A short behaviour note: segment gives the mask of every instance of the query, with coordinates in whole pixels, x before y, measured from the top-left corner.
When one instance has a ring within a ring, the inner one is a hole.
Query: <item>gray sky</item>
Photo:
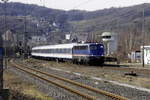
[[[21,2],[31,4],[35,4],[43,6],[43,5],[50,8],[60,9],[67,10],[74,9],[87,10],[91,11],[96,10],[107,8],[114,7],[124,7],[128,6],[135,5],[143,3],[150,3],[150,0],[9,0],[9,2]]]

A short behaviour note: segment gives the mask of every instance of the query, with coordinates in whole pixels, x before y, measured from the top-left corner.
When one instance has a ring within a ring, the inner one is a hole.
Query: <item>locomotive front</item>
[[[95,64],[103,64],[104,62],[104,48],[103,44],[95,43],[88,43],[86,44],[79,44],[75,46],[74,45],[73,52],[73,61],[79,63]]]
[[[103,44],[90,44],[89,47],[89,51],[90,53],[88,58],[89,62],[93,64],[93,63],[98,64],[103,64],[104,62],[104,48]]]

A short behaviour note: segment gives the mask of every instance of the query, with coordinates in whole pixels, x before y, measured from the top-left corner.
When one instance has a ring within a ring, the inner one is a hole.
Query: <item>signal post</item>
[[[3,68],[3,57],[4,53],[3,44],[3,40],[0,34],[0,100],[9,100],[9,90],[8,89],[4,89],[3,76],[3,71],[4,73]]]

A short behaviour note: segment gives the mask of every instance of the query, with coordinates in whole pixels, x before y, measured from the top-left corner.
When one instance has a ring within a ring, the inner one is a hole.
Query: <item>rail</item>
[[[54,82],[49,82],[51,81],[44,78],[40,78],[41,77],[28,71],[23,69],[23,68],[22,67],[24,67],[25,68],[39,73],[44,75],[58,79],[62,81],[69,82],[67,83],[73,84],[78,86],[89,90],[103,95],[110,97],[113,99],[118,100],[128,100],[127,98],[111,93],[106,91],[95,88],[92,87],[78,82],[70,80],[71,79],[68,79],[58,76],[44,72],[43,72],[39,70],[27,67],[24,65],[12,62],[12,63],[14,66],[15,67],[21,70],[33,75],[34,76],[39,78],[51,83],[63,88],[65,87],[65,89],[66,89],[81,96],[86,98],[90,100],[96,100],[96,97],[91,96],[86,94],[80,93],[82,92],[75,90],[70,89],[72,88],[67,89],[69,88],[63,85],[64,86],[60,86],[63,84],[59,84]],[[21,67],[20,67],[18,66],[23,66]]]

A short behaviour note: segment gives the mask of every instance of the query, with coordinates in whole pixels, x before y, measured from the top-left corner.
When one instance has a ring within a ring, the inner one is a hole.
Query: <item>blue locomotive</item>
[[[97,63],[101,64],[104,63],[104,46],[102,44],[94,43],[89,43],[85,44],[77,44],[77,45],[73,47],[73,53],[72,51],[73,57],[73,62],[80,63],[92,64],[96,63],[99,64]]]
[[[94,64],[103,64],[104,62],[104,48],[103,44],[97,43],[72,43],[70,44],[62,44],[54,45],[40,46],[32,48],[32,50],[31,54],[33,57],[40,58],[46,58],[52,60],[56,60],[61,61],[70,60],[74,62],[72,63],[77,63]]]

